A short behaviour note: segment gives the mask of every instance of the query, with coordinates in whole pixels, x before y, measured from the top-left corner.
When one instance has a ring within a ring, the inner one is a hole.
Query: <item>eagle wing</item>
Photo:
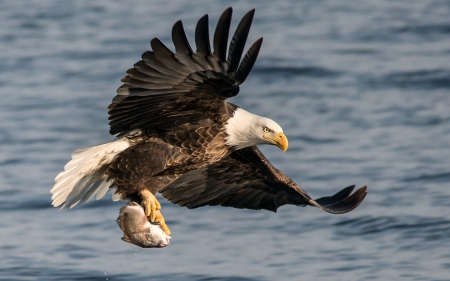
[[[216,28],[213,41],[214,51],[211,52],[209,40],[208,15],[203,16],[198,22],[195,32],[196,52],[192,50],[186,37],[182,22],[178,21],[172,28],[172,38],[177,53],[172,52],[157,38],[151,40],[152,51],[147,51],[142,55],[142,59],[127,71],[127,75],[122,79],[123,85],[117,89],[117,94],[108,108],[110,129],[110,133],[122,135],[136,128],[144,129],[148,132],[158,129],[169,130],[199,126],[208,126],[215,122],[224,122],[228,117],[225,99],[239,94],[239,85],[244,82],[253,66],[259,52],[262,42],[262,37],[251,46],[242,60],[241,59],[255,10],[249,11],[240,21],[228,48],[228,59],[227,54],[228,37],[232,13],[232,9],[228,8],[221,16]]]
[[[358,206],[366,196],[366,185],[352,194],[355,186],[350,186],[329,197],[324,197],[314,200],[298,185],[289,178],[282,172],[274,167],[264,156],[257,147],[253,146],[235,151],[220,161],[210,166],[189,172],[185,174],[171,184],[160,190],[162,196],[171,202],[189,208],[196,208],[208,205],[212,206],[216,205],[259,210],[263,209],[275,211],[281,206],[288,204],[300,206],[313,205],[329,213],[338,214],[349,212]]]

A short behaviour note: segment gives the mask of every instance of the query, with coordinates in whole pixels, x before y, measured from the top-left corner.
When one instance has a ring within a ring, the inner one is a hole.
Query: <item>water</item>
[[[450,6],[448,1],[311,1],[243,2],[181,1],[134,1],[122,2],[100,1],[11,1],[0,2],[0,211],[0,279],[7,280],[317,280],[450,280],[450,211],[450,109]],[[115,222],[121,203],[112,202],[107,198],[63,211],[50,206],[49,188],[74,149],[109,141],[106,109],[125,72],[149,46],[148,41],[156,35],[172,47],[169,36],[173,22],[182,18],[191,42],[196,21],[205,13],[210,14],[212,30],[221,12],[231,4],[234,8],[233,28],[246,11],[257,8],[249,40],[264,37],[263,47],[255,67],[234,102],[252,112],[275,119],[283,128],[290,141],[289,151],[283,155],[276,147],[260,147],[271,162],[301,184],[314,197],[329,195],[350,184],[369,185],[369,194],[358,209],[346,215],[331,215],[314,208],[282,207],[278,213],[211,207],[192,210],[178,207],[162,200],[164,214],[173,233],[170,247],[162,249],[141,249],[120,240],[122,234]]]

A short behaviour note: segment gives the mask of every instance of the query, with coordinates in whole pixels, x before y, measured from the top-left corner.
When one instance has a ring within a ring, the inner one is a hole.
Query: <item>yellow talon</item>
[[[140,191],[140,195],[142,199],[141,205],[144,208],[145,214],[151,221],[155,221],[156,215],[156,211],[158,211],[162,208],[160,204],[156,198],[149,190],[145,189]]]
[[[168,236],[171,233],[166,223],[165,224],[165,220],[160,211],[161,210],[161,206],[156,197],[149,190],[145,189],[144,189],[140,191],[140,195],[142,199],[141,205],[144,209],[145,214],[152,222],[156,222],[160,223],[162,229]]]
[[[156,213],[155,221],[159,223],[163,231],[168,235],[172,234],[171,233],[171,232],[166,223],[165,224],[165,220],[160,211],[158,210]]]

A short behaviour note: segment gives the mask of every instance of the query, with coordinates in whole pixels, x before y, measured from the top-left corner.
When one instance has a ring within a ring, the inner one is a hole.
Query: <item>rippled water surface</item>
[[[448,1],[331,1],[230,1],[0,1],[0,280],[308,280],[450,280],[450,6]],[[156,36],[172,47],[170,38],[172,23],[181,18],[192,41],[196,20],[206,13],[210,14],[212,31],[221,12],[231,4],[234,9],[233,28],[246,11],[257,8],[249,40],[265,37],[261,53],[253,71],[233,101],[249,111],[275,119],[283,128],[290,141],[290,148],[284,155],[275,147],[260,147],[271,162],[301,184],[314,197],[330,195],[348,185],[369,186],[369,193],[362,205],[346,215],[331,215],[314,208],[282,207],[278,213],[211,207],[190,210],[162,201],[164,214],[173,233],[171,245],[163,249],[141,249],[120,240],[122,234],[115,222],[121,204],[107,198],[63,211],[50,206],[50,188],[74,149],[110,141],[106,109],[123,75],[149,46],[149,40]]]

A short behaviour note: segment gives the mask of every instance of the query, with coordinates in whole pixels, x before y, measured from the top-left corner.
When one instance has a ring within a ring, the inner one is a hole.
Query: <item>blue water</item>
[[[363,1],[219,1],[11,1],[0,1],[0,280],[221,280],[450,280],[450,4],[446,0],[396,1],[367,0]],[[121,204],[107,198],[63,211],[50,206],[50,188],[74,149],[109,141],[106,107],[113,97],[123,75],[149,46],[149,40],[156,36],[173,48],[169,37],[173,22],[182,18],[191,43],[196,20],[206,13],[210,14],[212,31],[221,12],[231,4],[234,8],[233,28],[246,11],[257,8],[249,40],[264,37],[263,47],[254,69],[233,102],[250,111],[277,120],[290,140],[290,149],[284,154],[276,147],[260,147],[272,163],[302,185],[314,197],[329,195],[351,184],[369,185],[369,194],[357,210],[344,215],[331,215],[314,208],[283,207],[276,213],[215,207],[188,210],[161,200],[165,217],[173,233],[171,245],[163,249],[142,249],[119,240],[122,234],[115,222]]]

